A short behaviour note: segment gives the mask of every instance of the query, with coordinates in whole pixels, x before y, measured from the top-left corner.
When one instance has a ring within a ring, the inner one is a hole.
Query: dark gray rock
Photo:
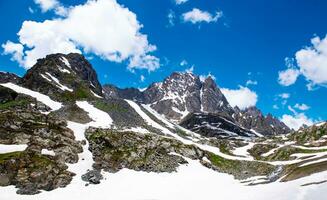
[[[184,118],[180,124],[183,127],[199,134],[208,137],[234,137],[243,136],[248,137],[255,136],[251,131],[240,126],[231,118],[227,115],[216,113],[193,113]]]
[[[87,182],[91,184],[100,184],[100,182],[103,178],[102,173],[101,175],[101,170],[91,170],[89,171],[81,177],[83,181]]]
[[[250,129],[252,129],[259,133],[263,135],[271,135],[286,134],[290,132],[291,130],[282,122],[278,119],[269,114],[265,117],[260,110],[258,108],[254,107],[250,107],[243,110],[241,110],[237,108],[235,108],[235,113],[233,117],[239,124],[245,128]]]
[[[68,54],[51,54],[42,59],[39,59],[35,65],[30,69],[27,72],[21,81],[23,86],[47,95],[56,100],[64,102],[82,99],[91,99],[95,97],[94,93],[102,97],[102,87],[99,82],[95,71],[87,60],[82,55],[74,53]],[[62,89],[61,85],[65,86],[74,91],[71,91]],[[58,83],[55,79],[56,79],[60,82]]]
[[[10,101],[12,101],[18,96],[18,92],[17,94],[16,92],[12,90],[7,88],[0,85],[0,102],[1,104],[6,103]]]

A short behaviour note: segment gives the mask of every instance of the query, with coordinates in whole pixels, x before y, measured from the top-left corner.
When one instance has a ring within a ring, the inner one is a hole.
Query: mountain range
[[[313,174],[327,170],[326,151],[327,142],[326,137],[327,124],[324,122],[295,131],[289,128],[277,118],[270,114],[264,115],[257,107],[250,107],[243,110],[231,106],[211,75],[204,79],[194,74],[185,72],[175,72],[161,82],[151,84],[144,91],[134,88],[120,88],[109,84],[101,85],[91,64],[80,54],[72,53],[70,54],[53,54],[41,59],[21,77],[10,73],[0,72],[0,186],[15,185],[17,194],[37,194],[43,191],[54,191],[64,188],[69,192],[75,191],[71,185],[110,184],[110,175],[126,169],[138,172],[142,171],[160,173],[178,173],[179,168],[188,164],[191,166],[198,165],[203,169],[230,175],[241,184],[255,186],[263,184],[281,183],[299,179],[303,180]]]

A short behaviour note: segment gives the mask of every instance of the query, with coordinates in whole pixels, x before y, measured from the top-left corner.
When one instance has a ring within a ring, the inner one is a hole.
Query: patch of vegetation
[[[257,160],[261,160],[262,159],[261,156],[262,154],[266,153],[271,150],[277,147],[277,145],[275,144],[255,144],[252,148],[248,150],[248,151],[252,157],[253,157]]]
[[[327,161],[324,162],[316,163],[308,165],[301,167],[295,166],[297,165],[292,165],[288,166],[288,174],[280,181],[284,181],[284,182],[298,179],[304,177],[327,170]]]
[[[120,105],[121,104],[115,103],[109,103],[101,100],[97,100],[94,104],[95,107],[106,112],[110,112],[114,111],[121,112],[127,112],[128,110]]]
[[[217,170],[222,172],[234,175],[235,178],[240,179],[245,179],[249,177],[256,176],[266,176],[270,174],[274,171],[276,167],[272,165],[265,163],[254,161],[229,160],[222,157],[214,154],[210,152],[207,152],[207,156],[208,158],[211,162],[217,169]]]
[[[218,148],[219,148],[220,152],[224,153],[225,154],[234,156],[234,154],[232,152],[232,148],[235,147],[241,147],[246,145],[246,143],[240,142],[236,140],[222,139],[214,138],[210,138],[209,142],[209,144],[207,140],[205,140],[202,142],[200,142],[204,144],[208,143],[210,146],[214,146]]]
[[[14,160],[18,160],[23,159],[30,158],[30,161],[29,168],[34,169],[38,169],[47,167],[48,165],[52,165],[55,163],[51,159],[46,156],[39,154],[33,153],[29,153],[25,151],[19,151],[15,152],[12,152],[8,153],[0,154],[0,165],[13,159]]]
[[[220,152],[221,152],[228,155],[233,155],[231,152],[230,147],[226,144],[228,143],[221,143],[219,146],[219,148]]]
[[[70,102],[78,100],[93,99],[94,99],[94,97],[92,93],[91,94],[90,89],[85,86],[82,86],[82,85],[78,87],[72,92],[68,91],[65,91],[61,93],[59,98],[64,100],[65,101],[70,101]]]
[[[7,103],[0,104],[0,110],[3,110],[19,106],[20,107],[25,106],[30,102],[26,100],[12,100],[14,101],[5,102]]]
[[[297,144],[304,144],[308,142],[313,141],[319,140],[322,136],[327,135],[327,131],[325,126],[312,126],[312,127],[295,132],[289,135],[288,138],[291,140],[296,141]]]
[[[0,154],[0,164],[2,164],[7,161],[11,159],[13,159],[21,157],[21,155],[24,153],[20,151],[16,151],[18,152],[12,152],[8,153]]]
[[[264,158],[260,158],[263,160],[270,161],[282,161],[291,160],[292,158],[292,154],[301,153],[307,154],[314,153],[324,152],[327,151],[327,150],[324,149],[318,150],[303,149],[287,146],[285,147],[284,147],[277,149],[274,153],[267,157]]]

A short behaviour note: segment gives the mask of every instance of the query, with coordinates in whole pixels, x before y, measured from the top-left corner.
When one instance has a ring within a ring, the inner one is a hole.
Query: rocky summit
[[[231,106],[211,76],[203,79],[191,73],[175,72],[161,82],[153,83],[144,92],[134,88],[121,89],[111,84],[101,85],[91,64],[81,55],[75,54],[53,54],[39,60],[22,78],[10,73],[0,73],[0,191],[7,190],[22,195],[36,195],[35,199],[44,194],[57,195],[77,194],[86,190],[92,194],[97,193],[99,188],[113,188],[121,181],[127,184],[138,176],[154,184],[161,180],[186,180],[192,182],[189,178],[205,175],[211,177],[228,178],[235,187],[250,186],[262,189],[262,185],[291,185],[293,181],[310,180],[302,184],[320,184],[307,178],[327,170],[327,135],[325,122],[302,128],[298,131],[291,130],[276,118],[269,114],[265,116],[257,107],[250,107],[243,110]]]

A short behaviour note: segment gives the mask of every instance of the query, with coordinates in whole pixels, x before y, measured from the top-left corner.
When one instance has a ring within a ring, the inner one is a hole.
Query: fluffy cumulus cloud
[[[256,105],[258,98],[256,92],[250,90],[249,88],[240,86],[239,89],[234,89],[236,90],[231,89],[223,88],[221,90],[223,94],[224,94],[231,106],[237,106],[241,109],[244,109]]]
[[[327,84],[327,36],[322,40],[318,37],[316,37],[311,40],[312,46],[301,50],[296,53],[296,59],[302,75],[309,81],[309,87],[313,85],[322,85],[326,86]]]
[[[223,15],[224,14],[220,11],[218,11],[214,14],[212,14],[206,11],[203,11],[197,8],[192,8],[194,9],[190,11],[183,14],[182,15],[182,20],[185,22],[189,22],[193,24],[204,22],[209,23],[213,22],[217,22],[219,18],[221,18]]]
[[[2,44],[2,46],[4,50],[4,54],[9,55],[7,54],[11,54],[12,56],[12,60],[16,61],[21,65],[23,65],[24,64],[23,59],[24,51],[23,53],[24,48],[22,44],[16,43],[10,42],[12,41],[8,41],[4,44]]]
[[[296,69],[290,68],[279,72],[279,76],[278,80],[279,84],[283,85],[284,86],[289,86],[295,83],[297,79],[300,74],[300,71]]]
[[[304,113],[295,113],[294,115],[290,115],[286,114],[282,116],[281,121],[283,122],[289,127],[295,130],[298,130],[301,126],[306,125],[310,126],[311,125],[315,122],[314,121],[306,116]]]
[[[292,114],[291,115],[287,114],[285,114],[281,117],[281,121],[283,122],[289,127],[295,130],[297,130],[304,125],[310,126],[311,125],[315,123],[316,122],[312,119],[306,116],[305,113],[301,112],[297,112],[296,109],[300,110],[302,111],[310,109],[308,108],[310,107],[305,104],[296,104],[294,107],[290,106],[288,106],[288,110],[292,112]]]
[[[287,86],[295,83],[298,76],[303,75],[308,82],[307,86],[310,91],[314,86],[318,85],[323,86],[327,86],[327,36],[322,39],[318,37],[311,38],[311,46],[306,47],[296,52],[295,56],[297,67],[288,68],[284,71],[279,72],[279,79],[280,84]]]
[[[52,53],[68,53],[72,52],[85,53],[92,53],[106,60],[117,62],[129,61],[128,67],[130,70],[139,69],[145,69],[152,71],[160,67],[160,59],[150,54],[156,50],[156,46],[152,45],[148,42],[147,35],[140,33],[142,26],[137,19],[136,15],[128,9],[117,3],[116,0],[88,0],[85,4],[72,7],[68,10],[67,16],[50,20],[45,20],[44,22],[24,21],[22,27],[18,33],[19,41],[13,49],[13,43],[10,41],[2,45],[6,54],[11,53],[14,59],[27,69],[33,66],[37,59]],[[21,46],[25,47],[21,52]]]

